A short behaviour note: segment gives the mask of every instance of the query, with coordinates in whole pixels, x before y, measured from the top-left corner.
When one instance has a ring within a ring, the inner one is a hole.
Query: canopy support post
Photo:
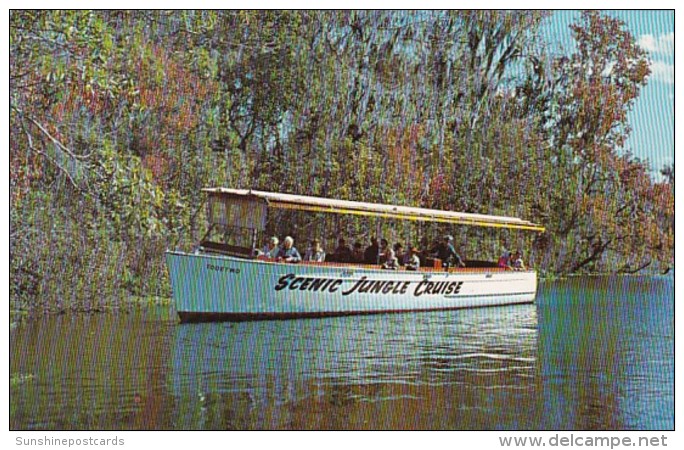
[[[252,255],[256,255],[257,247],[257,238],[258,230],[255,228],[253,228],[252,231],[252,241],[251,245],[252,249]]]

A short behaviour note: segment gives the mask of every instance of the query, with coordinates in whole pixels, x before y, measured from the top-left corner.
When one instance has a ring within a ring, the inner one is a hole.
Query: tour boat
[[[523,219],[412,207],[342,200],[249,190],[221,188],[202,189],[208,196],[208,232],[193,252],[167,251],[166,256],[176,308],[181,322],[262,320],[398,312],[410,312],[518,304],[535,302],[537,275],[534,270],[514,270],[498,267],[494,264],[466,264],[466,268],[444,268],[437,259],[419,270],[387,270],[378,265],[329,262],[310,262],[288,263],[260,256],[257,245],[265,230],[267,214],[270,209],[284,209],[377,217],[389,219],[425,221],[473,226],[543,231],[543,227]]]

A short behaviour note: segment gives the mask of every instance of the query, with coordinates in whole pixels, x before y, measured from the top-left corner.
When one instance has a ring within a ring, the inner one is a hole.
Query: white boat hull
[[[224,320],[249,320],[333,316],[339,315],[438,310],[532,303],[536,294],[537,278],[535,271],[511,271],[495,268],[451,271],[392,271],[366,266],[322,264],[287,264],[200,253],[196,254],[172,251],[166,254],[176,308],[182,322]]]

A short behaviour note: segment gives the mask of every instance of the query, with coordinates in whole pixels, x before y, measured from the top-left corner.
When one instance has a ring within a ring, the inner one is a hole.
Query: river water
[[[204,429],[342,429],[563,430],[674,430],[674,277],[636,277],[590,277],[540,283],[536,304],[455,311],[240,323],[179,324],[170,307],[152,307],[131,313],[51,316],[21,322],[10,330],[10,428],[51,430]]]

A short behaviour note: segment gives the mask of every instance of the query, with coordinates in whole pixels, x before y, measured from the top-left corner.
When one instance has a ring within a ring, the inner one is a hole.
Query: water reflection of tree
[[[620,378],[625,369],[624,345],[629,345],[624,335],[624,321],[615,317],[626,310],[618,304],[623,301],[621,291],[614,286],[600,283],[585,286],[586,278],[557,284],[557,288],[549,291],[545,302],[540,304],[540,346],[541,420],[542,428],[565,429],[602,430],[624,428],[620,398]]]

